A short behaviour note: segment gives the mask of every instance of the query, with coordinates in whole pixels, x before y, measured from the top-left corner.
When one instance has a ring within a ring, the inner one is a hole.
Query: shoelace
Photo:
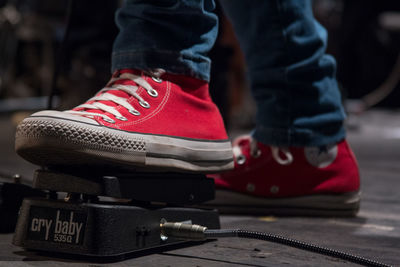
[[[274,146],[270,146],[273,159],[278,163],[282,165],[288,165],[292,163],[293,161],[293,156],[290,151],[286,148],[278,147]],[[245,137],[249,139],[250,145],[250,153],[251,157],[256,158],[260,156],[262,152],[261,151],[258,147],[257,141],[250,137]],[[241,149],[239,145],[235,145],[233,148],[233,153],[235,157],[237,163],[240,165],[244,164],[247,160],[245,155],[243,154]],[[281,153],[283,154],[285,158],[281,158]]]
[[[282,165],[288,165],[292,163],[293,161],[293,156],[290,151],[286,148],[282,148],[273,146],[271,146],[271,151],[272,155],[276,162],[277,162]],[[280,152],[284,154],[285,155],[285,159],[280,156]]]
[[[86,103],[78,106],[75,108],[80,108],[104,111],[113,115],[117,119],[123,121],[129,120],[121,114],[115,107],[98,102],[99,101],[110,101],[127,109],[129,113],[130,113],[138,117],[141,113],[137,110],[129,103],[128,103],[126,98],[120,97],[107,92],[111,90],[121,90],[134,97],[138,100],[140,105],[146,109],[150,108],[150,104],[141,97],[137,92],[139,86],[145,89],[150,96],[157,97],[158,93],[147,81],[140,76],[129,73],[122,73],[119,77],[113,78],[108,82],[112,86],[107,86],[99,91],[96,96],[88,100],[87,102],[94,101],[91,103]],[[93,112],[89,112],[82,110],[68,110],[67,113],[78,115],[82,115],[90,117],[99,116],[104,120],[111,123],[115,123],[115,120],[104,114]],[[137,85],[131,85],[115,84],[115,82],[123,79],[132,81]],[[157,82],[161,82],[162,80],[153,76],[152,79]]]

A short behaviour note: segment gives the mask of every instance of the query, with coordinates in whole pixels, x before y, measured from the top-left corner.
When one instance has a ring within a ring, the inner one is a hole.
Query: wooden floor
[[[222,228],[241,228],[278,234],[375,259],[391,265],[400,266],[400,112],[373,110],[349,121],[350,127],[348,138],[358,158],[362,176],[362,205],[359,215],[355,218],[316,218],[294,217],[255,217],[221,216]],[[109,266],[287,266],[333,266],[354,265],[344,261],[264,241],[226,238],[196,246],[176,249],[142,256],[119,262],[105,264]],[[102,263],[40,256],[11,245],[12,234],[0,234],[0,266],[86,266],[91,267],[102,266]],[[0,173],[19,173],[27,177],[31,175],[34,166],[24,162],[13,153],[13,131],[10,116],[2,116],[0,120]]]

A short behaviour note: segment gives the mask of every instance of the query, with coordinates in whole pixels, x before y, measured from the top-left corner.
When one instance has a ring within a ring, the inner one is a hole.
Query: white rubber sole
[[[238,214],[278,215],[289,216],[340,216],[351,217],[356,215],[359,209],[361,192],[352,192],[340,194],[312,195],[298,197],[282,198],[268,198],[258,197],[227,190],[217,190],[215,200],[205,203],[205,207],[217,208],[221,213]]]
[[[143,168],[150,171],[169,170],[209,173],[225,171],[233,168],[233,158],[231,145],[229,140],[217,141],[200,140],[159,135],[136,133],[119,130],[71,119],[62,119],[58,117],[44,116],[32,116],[24,120],[18,127],[16,133],[15,147],[18,154],[27,160],[35,164],[49,166],[94,165],[103,166]]]

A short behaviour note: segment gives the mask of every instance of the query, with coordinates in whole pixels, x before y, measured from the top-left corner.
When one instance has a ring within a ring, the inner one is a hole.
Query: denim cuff
[[[267,145],[271,145],[283,147],[294,146],[296,147],[323,146],[337,143],[345,138],[346,135],[344,127],[340,127],[335,133],[330,132],[328,133],[318,132],[310,130],[300,129],[295,130],[287,129],[283,129],[269,128],[261,126],[257,126],[255,130],[251,134],[253,138],[262,143]]]
[[[144,70],[158,68],[164,69],[166,72],[174,74],[190,76],[202,80],[209,82],[210,76],[211,61],[205,58],[198,58],[182,55],[181,53],[173,51],[148,50],[136,51],[120,51],[112,53],[112,73],[117,70],[128,68],[135,69]]]

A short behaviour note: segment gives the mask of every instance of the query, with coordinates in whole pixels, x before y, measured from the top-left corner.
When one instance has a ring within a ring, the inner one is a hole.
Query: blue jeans
[[[343,122],[345,117],[335,76],[336,66],[334,58],[326,54],[327,36],[326,30],[313,18],[310,0],[222,0],[221,3],[225,12],[232,22],[247,62],[252,92],[257,105],[256,127],[252,134],[261,143],[279,146],[321,146],[338,142],[345,137]],[[116,20],[120,33],[115,40],[112,57],[112,70],[127,68],[145,69],[162,68],[171,73],[188,75],[205,80],[210,80],[210,60],[207,56],[217,37],[218,19],[213,12],[215,5],[214,0],[127,0],[117,13]]]

